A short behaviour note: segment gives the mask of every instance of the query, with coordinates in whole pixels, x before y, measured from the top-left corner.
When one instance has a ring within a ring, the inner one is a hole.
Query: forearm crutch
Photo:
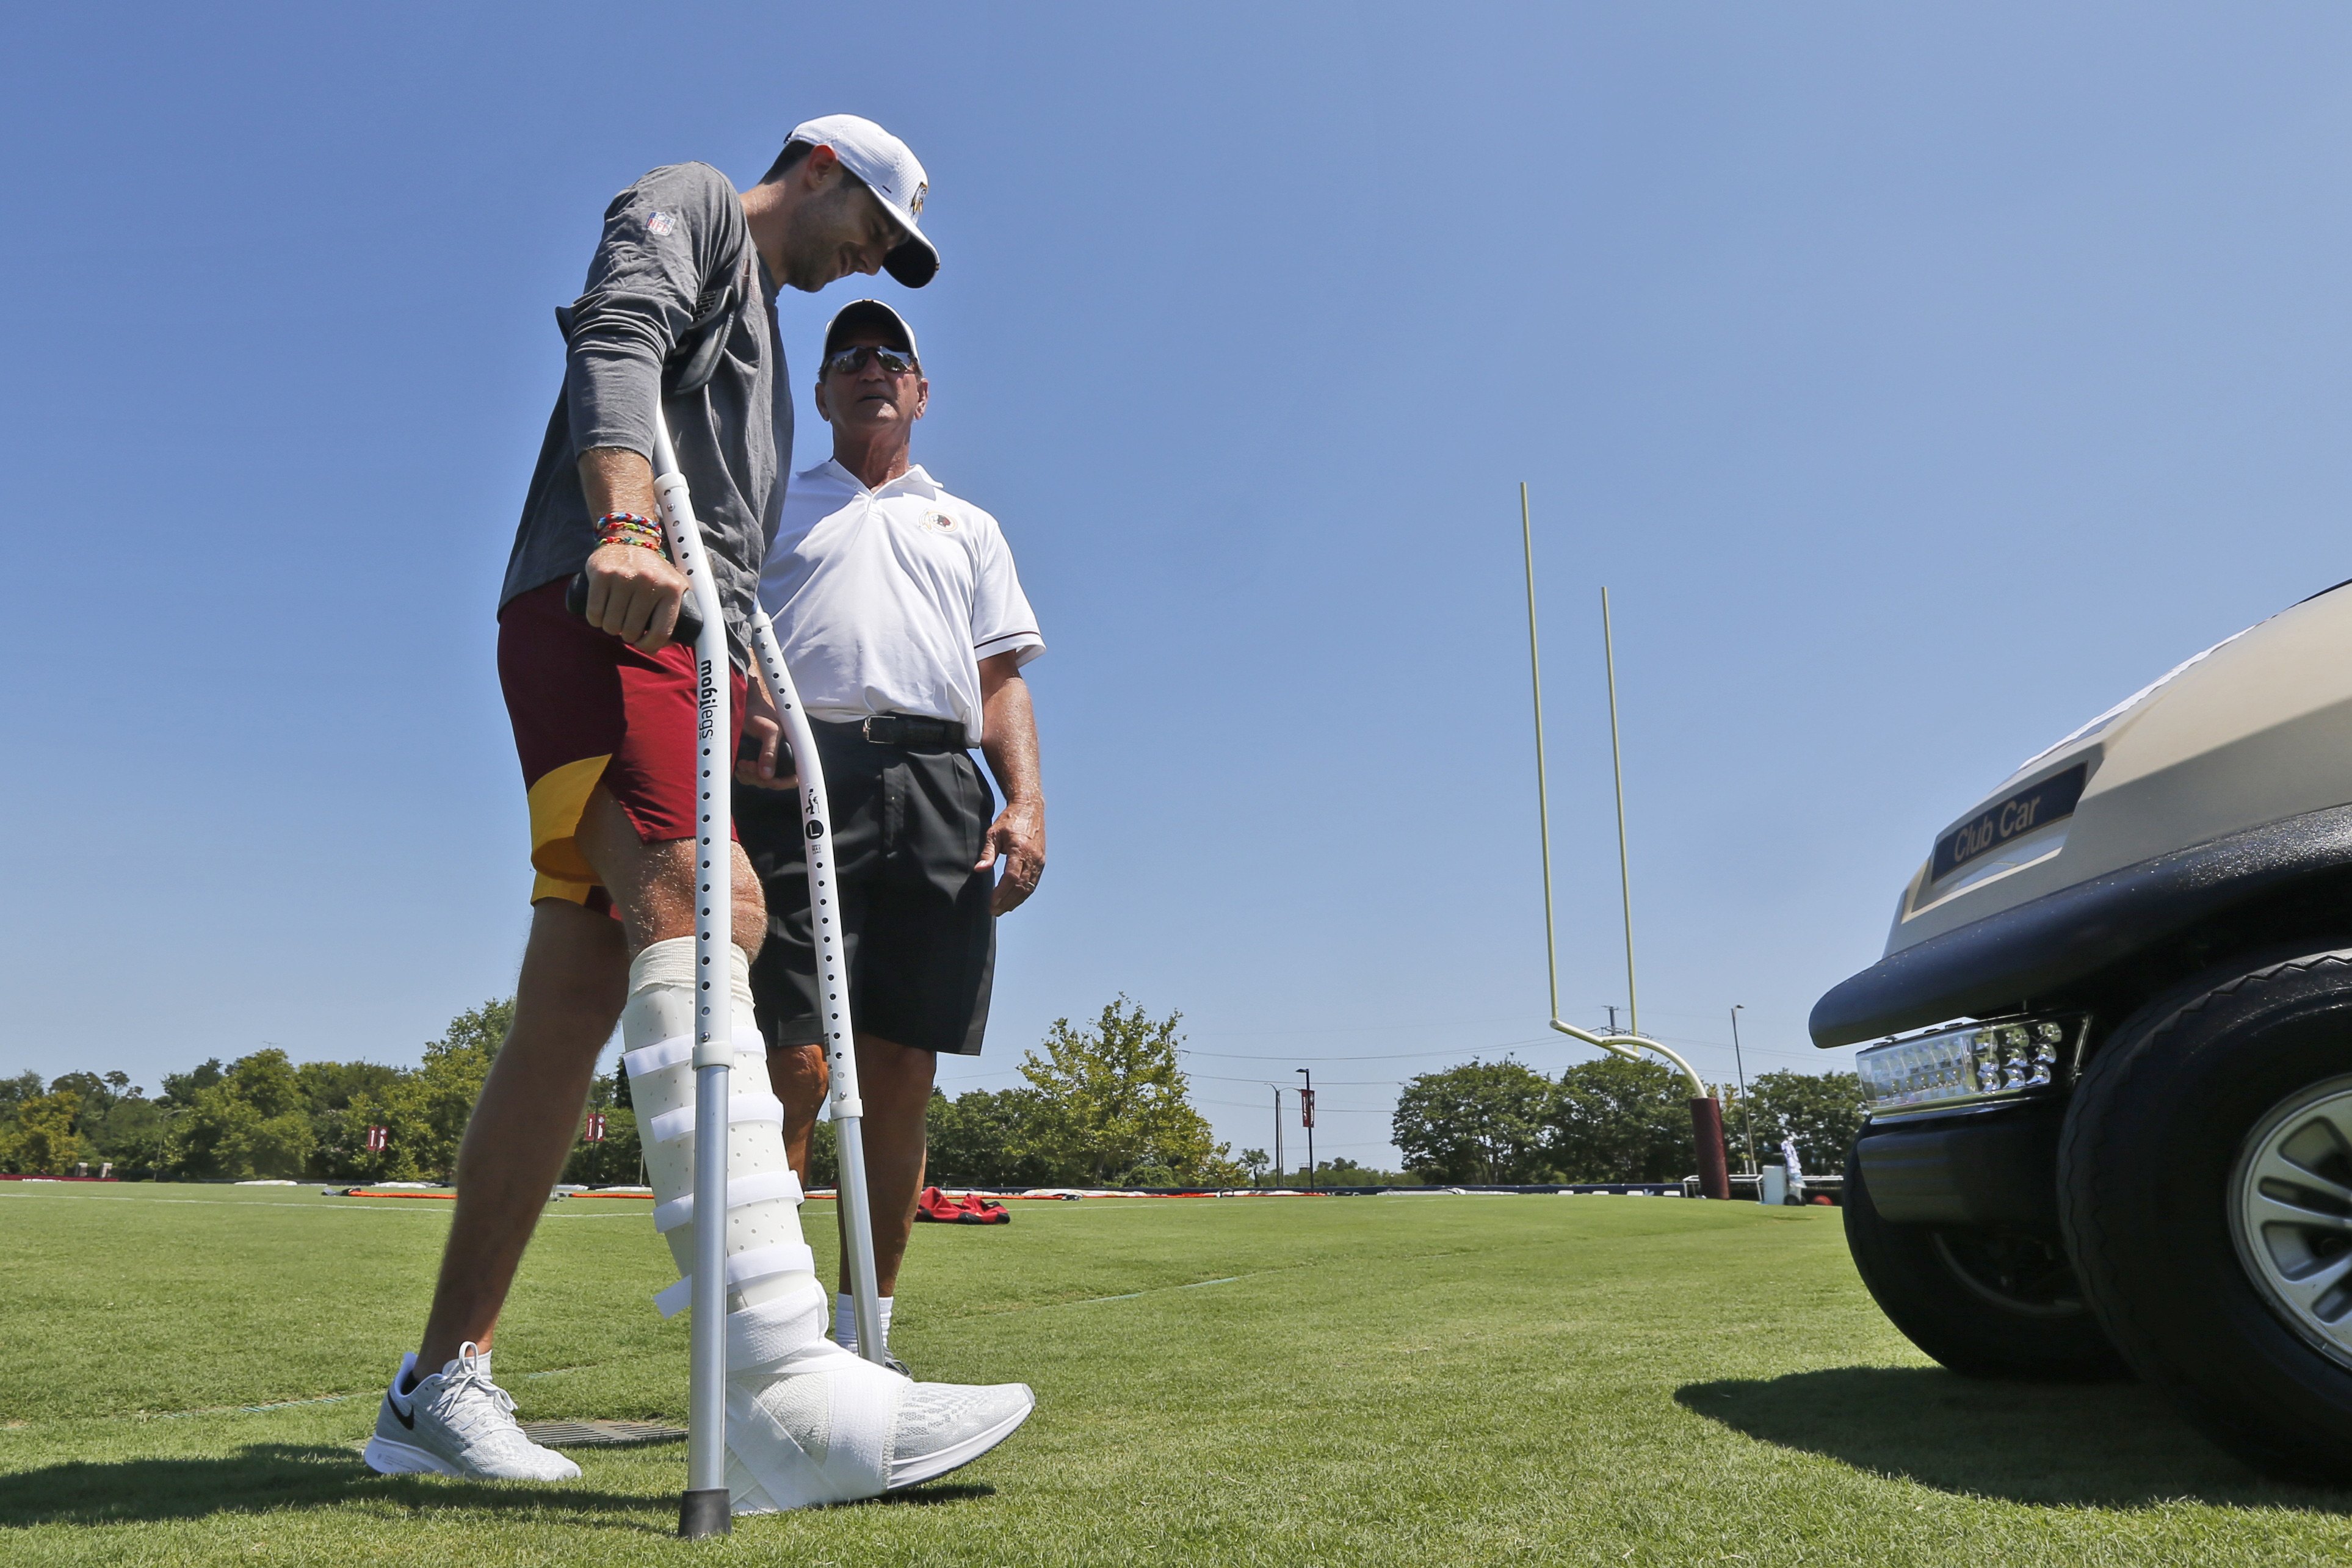
[[[697,978],[693,1191],[696,1216],[690,1310],[688,1474],[678,1532],[689,1538],[730,1532],[731,1517],[726,1473],[726,1223],[709,1220],[728,1214],[730,1082],[733,1053],[732,987],[731,790],[733,753],[729,657],[725,621],[715,579],[661,411],[656,410],[653,482],[675,564],[685,576],[700,620],[693,646],[698,704],[695,952]]]
[[[820,1025],[830,1071],[830,1097],[839,1171],[837,1207],[860,1353],[868,1361],[887,1364],[887,1354],[881,1324],[870,1207],[862,1145],[862,1117],[846,962],[822,764],[813,729],[766,614],[755,606],[750,622],[755,652],[781,717],[796,773],[806,857]]]

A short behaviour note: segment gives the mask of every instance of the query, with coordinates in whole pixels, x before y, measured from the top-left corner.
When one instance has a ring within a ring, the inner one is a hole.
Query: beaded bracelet
[[[662,531],[652,520],[636,514],[608,514],[597,519],[600,545],[616,543],[635,545],[660,551],[665,548]]]

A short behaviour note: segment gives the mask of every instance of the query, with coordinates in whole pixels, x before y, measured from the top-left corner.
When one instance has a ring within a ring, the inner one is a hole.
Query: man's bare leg
[[[908,1242],[926,1170],[928,1107],[935,1076],[937,1054],[860,1032],[856,1038],[859,1091],[866,1106],[863,1132],[878,1294],[892,1297]]]
[[[924,1183],[927,1146],[927,1113],[936,1071],[936,1054],[861,1032],[856,1037],[859,1092],[866,1107],[863,1128],[878,1296],[893,1296]],[[786,1148],[796,1172],[806,1184],[808,1139],[829,1085],[829,1071],[820,1045],[771,1049],[769,1061],[772,1090],[785,1107]],[[839,1276],[842,1291],[847,1292],[846,1235],[844,1231]]]
[[[812,1185],[808,1163],[814,1129],[829,1088],[829,1071],[821,1045],[810,1044],[770,1049],[767,1058],[772,1091],[784,1107],[783,1134],[788,1161],[805,1189]]]
[[[627,959],[621,925],[607,915],[566,901],[549,898],[537,903],[518,985],[513,1024],[493,1061],[461,1144],[457,1172],[457,1201],[418,1362],[420,1377],[444,1366],[467,1340],[488,1349],[498,1312],[568,1152],[598,1053],[614,1026],[625,1000]]]
[[[538,904],[519,982],[514,1024],[494,1061],[461,1144],[457,1173],[458,1199],[417,1364],[419,1376],[439,1369],[469,1340],[488,1350],[512,1277],[572,1143],[594,1067],[625,1005],[629,962],[645,946],[693,933],[693,846],[689,839],[644,843],[617,803],[601,785],[592,792],[576,835],[577,846],[613,897],[621,922],[559,899]],[[734,847],[732,882],[735,942],[755,954],[766,929],[760,884],[739,846]]]

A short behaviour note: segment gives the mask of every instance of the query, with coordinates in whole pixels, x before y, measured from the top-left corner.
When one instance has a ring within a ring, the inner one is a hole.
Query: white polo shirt
[[[845,723],[888,712],[961,721],[973,745],[982,740],[979,660],[1011,652],[1024,664],[1045,650],[998,524],[991,515],[943,490],[919,465],[873,491],[835,460],[794,476],[761,576],[760,595],[804,706],[814,718]]]

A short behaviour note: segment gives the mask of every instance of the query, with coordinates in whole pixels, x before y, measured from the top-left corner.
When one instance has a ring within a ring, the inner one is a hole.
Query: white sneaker
[[[856,1500],[929,1481],[977,1458],[1011,1435],[1035,1407],[1034,1391],[1023,1384],[975,1386],[913,1382],[820,1339],[758,1368],[731,1367],[728,1398],[728,1476],[732,1512],[757,1513]]]
[[[581,1476],[579,1467],[561,1454],[529,1441],[513,1418],[514,1399],[490,1380],[488,1354],[467,1341],[456,1360],[402,1392],[416,1361],[409,1353],[388,1389],[363,1460],[382,1474],[435,1473],[478,1480],[499,1479],[568,1480]]]

